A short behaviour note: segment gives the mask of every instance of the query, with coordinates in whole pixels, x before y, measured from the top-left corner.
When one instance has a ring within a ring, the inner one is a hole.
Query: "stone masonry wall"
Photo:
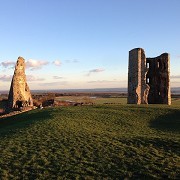
[[[147,71],[146,64],[146,59],[145,55],[144,50],[140,48],[138,48],[131,50],[129,53],[129,58],[128,77],[128,103],[131,104],[147,104],[147,95],[149,90],[149,86],[146,83],[146,75]]]
[[[170,57],[168,53],[166,53],[154,58],[147,58],[147,63],[149,63],[149,70],[147,75],[148,81],[148,83],[150,87],[149,97],[148,98],[149,104],[166,104],[170,105],[171,103],[170,80],[169,82],[170,76],[170,66],[169,68]]]
[[[8,102],[8,106],[10,109],[13,108],[17,108],[24,107],[33,106],[33,102],[29,87],[26,80],[25,69],[25,61],[22,57],[18,57],[18,59],[15,67],[14,74],[12,80],[10,89],[9,93]]]
[[[146,59],[144,50],[141,48],[135,48],[129,52],[129,57],[128,78],[128,104],[166,104],[170,105],[171,103],[170,82],[170,58],[168,53],[165,53],[155,58],[148,58]]]

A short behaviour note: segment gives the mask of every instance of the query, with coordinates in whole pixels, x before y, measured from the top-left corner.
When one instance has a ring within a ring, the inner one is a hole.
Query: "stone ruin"
[[[20,57],[19,56],[15,67],[14,74],[12,80],[10,89],[8,99],[8,108],[11,109],[16,109],[32,107],[33,106],[33,102],[29,87],[28,86],[26,79],[25,70],[25,62],[24,58]]]
[[[141,48],[136,48],[129,51],[129,57],[128,78],[128,104],[166,104],[170,105],[171,103],[170,81],[170,56],[168,53],[164,53],[157,57],[153,58],[146,58],[144,50]]]

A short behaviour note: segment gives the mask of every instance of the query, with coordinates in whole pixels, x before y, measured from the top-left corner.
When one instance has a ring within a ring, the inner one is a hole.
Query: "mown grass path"
[[[115,105],[98,105],[96,106],[68,107],[52,108],[31,111],[12,117],[0,119],[0,179],[89,179],[117,179],[129,178],[136,179],[152,179],[156,178],[169,179],[176,179],[180,178],[180,149],[180,110],[176,107],[170,107],[161,105],[143,106]]]

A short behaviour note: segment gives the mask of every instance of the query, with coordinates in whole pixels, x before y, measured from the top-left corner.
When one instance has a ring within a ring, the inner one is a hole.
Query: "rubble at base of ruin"
[[[19,56],[15,67],[14,74],[12,80],[10,89],[8,99],[8,108],[11,109],[18,109],[22,108],[27,109],[33,106],[33,102],[29,87],[26,80],[25,69],[25,62],[24,58],[20,57]]]
[[[144,50],[141,48],[136,48],[129,51],[129,57],[128,78],[128,104],[166,104],[170,105],[171,103],[170,81],[170,56],[168,53],[164,53],[157,57],[153,58],[146,58]]]

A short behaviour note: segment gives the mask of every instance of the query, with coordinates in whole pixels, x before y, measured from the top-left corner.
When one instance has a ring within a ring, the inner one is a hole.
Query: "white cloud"
[[[111,83],[116,82],[118,81],[114,81],[102,80],[99,80],[95,81],[88,81],[88,83]]]
[[[95,69],[88,71],[91,72],[99,72],[106,71],[104,69],[100,68],[99,69]]]
[[[44,66],[48,64],[48,62],[47,61],[37,60],[31,59],[27,61],[26,62],[26,67],[29,68],[31,69],[29,70],[34,70],[42,68],[42,66]]]
[[[28,81],[42,81],[46,79],[43,78],[36,77],[32,75],[31,75],[27,75],[26,77]],[[0,77],[0,81],[6,82],[11,81],[13,76],[11,75],[1,75]]]
[[[180,79],[180,75],[173,75],[169,77],[172,79]]]
[[[89,76],[93,73],[97,73],[105,71],[105,69],[101,68],[96,68],[98,69],[93,69],[88,72],[87,76]]]
[[[7,82],[7,81],[11,81],[12,79],[12,75],[1,75],[0,77],[0,81]]]
[[[43,83],[39,83],[40,86],[48,86],[51,90],[51,87],[56,88],[66,85],[67,85],[68,82],[66,81],[58,81],[56,82],[51,82]]]
[[[57,76],[53,76],[53,79],[63,79],[63,77]]]
[[[15,62],[13,61],[5,61],[0,64],[5,68],[10,67],[11,68],[15,66]]]
[[[61,66],[61,64],[62,64],[60,60],[56,60],[52,63],[57,66]]]
[[[75,59],[71,62],[76,63],[80,62],[79,61],[78,59]]]
[[[78,63],[80,61],[78,59],[75,59],[71,60],[65,60],[66,63]]]
[[[128,81],[124,80],[119,80],[113,79],[115,80],[99,80],[89,81],[86,83],[120,83],[118,84],[122,83],[126,83]]]
[[[44,81],[45,79],[44,78],[40,78],[32,75],[27,75],[26,78],[27,76],[27,81]]]

